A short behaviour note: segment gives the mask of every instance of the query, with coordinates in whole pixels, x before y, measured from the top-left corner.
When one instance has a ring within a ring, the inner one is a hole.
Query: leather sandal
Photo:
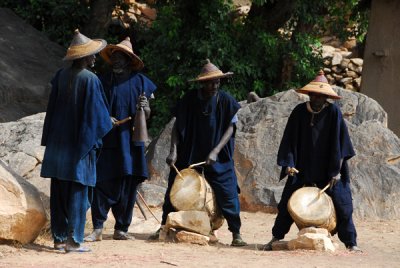
[[[275,242],[281,240],[279,239],[278,239],[274,237],[269,241],[269,242],[261,247],[261,250],[264,251],[272,251],[272,244]]]
[[[240,234],[236,233],[233,234],[233,239],[231,245],[232,246],[238,247],[247,246],[248,244],[242,239]]]
[[[92,242],[101,241],[102,239],[102,229],[94,229],[92,233],[84,238],[84,241],[87,242]]]
[[[351,252],[360,253],[364,252],[357,246],[348,246],[347,249]]]
[[[116,240],[135,240],[135,237],[131,235],[128,234],[128,232],[126,232],[119,230],[114,230],[113,239]]]
[[[64,250],[66,245],[65,242],[54,242],[54,249],[57,250]]]

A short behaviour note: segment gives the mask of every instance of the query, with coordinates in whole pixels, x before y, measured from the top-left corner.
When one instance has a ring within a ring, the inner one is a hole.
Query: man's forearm
[[[225,132],[222,137],[220,141],[216,147],[212,150],[214,151],[218,154],[222,149],[228,142],[232,136],[234,129],[233,123],[232,122]]]

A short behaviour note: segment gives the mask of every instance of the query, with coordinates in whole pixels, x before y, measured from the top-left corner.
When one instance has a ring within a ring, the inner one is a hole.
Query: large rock
[[[0,122],[10,121],[39,112],[45,111],[50,86],[49,83],[56,70],[62,66],[62,58],[66,52],[64,48],[48,40],[46,36],[25,22],[8,9],[0,8],[0,83]]]
[[[209,235],[211,231],[210,219],[207,212],[201,211],[179,211],[177,212],[173,212],[169,213],[166,221],[165,228],[169,229],[171,228],[178,229],[182,229],[204,235]]]
[[[45,179],[40,177],[40,172],[44,151],[44,147],[40,146],[41,137],[45,113],[38,114],[26,117],[14,122],[0,123],[0,159],[4,161],[7,165],[19,175],[25,178],[30,183],[34,185],[38,189],[47,212],[49,209],[50,179]]]
[[[44,208],[38,192],[35,188],[25,180],[16,174],[2,161],[0,161],[0,240],[14,240],[24,244],[34,241],[46,223],[46,216]]]

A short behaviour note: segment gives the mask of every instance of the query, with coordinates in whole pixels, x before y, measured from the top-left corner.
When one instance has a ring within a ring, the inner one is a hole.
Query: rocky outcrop
[[[49,83],[54,74],[62,65],[62,59],[65,53],[65,49],[55,43],[51,42],[44,34],[38,31],[18,17],[10,9],[0,8],[0,83],[0,122],[12,121],[31,114],[45,111],[50,86]]]
[[[35,187],[30,184],[25,180],[16,174],[2,161],[0,161],[0,241],[9,240],[17,241],[23,244],[33,242],[39,234],[46,222],[46,216],[42,201],[38,192]]]
[[[11,169],[24,178],[31,184],[35,186],[38,190],[46,210],[50,209],[49,208],[50,180],[42,178],[40,176],[41,163],[43,159],[44,147],[40,146],[41,137],[45,113],[38,114],[26,117],[14,122],[2,123],[0,125],[0,159],[6,163],[9,167]]]

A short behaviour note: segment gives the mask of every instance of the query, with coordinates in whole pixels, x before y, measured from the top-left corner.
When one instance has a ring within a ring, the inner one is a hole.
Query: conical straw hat
[[[134,53],[132,48],[132,44],[129,37],[126,37],[123,41],[116,45],[111,44],[107,45],[105,49],[100,52],[100,55],[107,63],[112,64],[111,59],[111,54],[115,51],[117,50],[123,52],[128,55],[131,59],[131,67],[134,71],[138,71],[144,68],[144,64],[140,58]]]
[[[78,29],[74,30],[74,35],[71,43],[63,60],[73,60],[85,57],[91,55],[93,55],[101,51],[107,44],[106,40],[100,39],[93,39],[93,40],[80,33]]]
[[[217,67],[213,64],[211,63],[209,59],[207,59],[207,62],[203,67],[200,74],[194,79],[189,80],[190,82],[201,81],[211,80],[221,78],[227,77],[233,75],[233,72],[230,72],[224,73]]]
[[[339,99],[341,98],[332,88],[328,82],[328,81],[324,75],[324,71],[320,70],[317,77],[311,82],[302,88],[295,91],[299,92],[297,93],[309,94],[310,92],[315,93],[326,95],[328,98],[335,99]]]

